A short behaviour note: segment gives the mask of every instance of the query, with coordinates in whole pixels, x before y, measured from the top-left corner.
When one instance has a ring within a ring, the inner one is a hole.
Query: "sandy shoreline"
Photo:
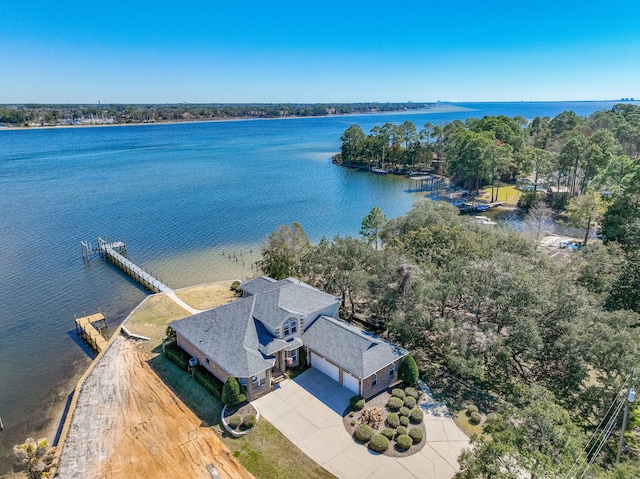
[[[23,131],[28,130],[93,128],[126,127],[162,125],[195,124],[203,123],[222,122],[254,121],[263,120],[293,120],[316,119],[332,117],[384,116],[389,115],[403,114],[410,115],[444,113],[460,111],[471,111],[471,109],[451,104],[434,104],[434,108],[409,110],[401,110],[377,112],[339,114],[316,116],[292,116],[260,118],[252,117],[230,118],[215,118],[204,120],[176,120],[141,123],[127,123],[74,125],[21,126],[10,127],[8,126],[0,127],[0,131]]]
[[[155,353],[150,350],[161,343],[168,318],[162,315],[166,295],[162,293],[146,297],[127,317],[109,341],[109,346],[96,359],[80,379],[74,392],[77,396],[73,401],[67,417],[62,417],[67,404],[61,404],[57,410],[61,418],[58,429],[62,430],[58,473],[60,477],[71,478],[110,477],[178,477],[209,478],[212,466],[224,476],[233,479],[249,479],[254,478],[237,461],[213,430],[184,405],[176,395],[161,380],[151,366]],[[231,280],[177,289],[179,294],[210,307],[233,300],[234,296],[229,288]],[[125,338],[120,334],[120,328],[125,325],[130,329],[147,328],[152,337],[152,341],[139,343]],[[189,315],[185,310],[176,314]],[[56,434],[53,426],[48,433]]]

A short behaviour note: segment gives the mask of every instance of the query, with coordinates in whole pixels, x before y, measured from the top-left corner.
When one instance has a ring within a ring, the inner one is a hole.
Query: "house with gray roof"
[[[368,398],[380,392],[396,381],[399,364],[409,352],[338,318],[339,299],[293,278],[278,281],[267,277],[260,277],[242,283],[243,299],[170,323],[176,334],[178,345],[194,357],[204,367],[223,382],[230,376],[236,377],[246,390],[248,399],[253,400],[271,391],[273,384],[283,376],[286,369],[299,365],[302,353],[307,363],[354,392]]]

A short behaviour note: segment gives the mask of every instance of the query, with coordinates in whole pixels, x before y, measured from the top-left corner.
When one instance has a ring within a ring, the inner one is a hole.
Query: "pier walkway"
[[[152,293],[164,293],[179,306],[192,314],[196,314],[203,311],[193,308],[179,298],[172,289],[128,259],[125,242],[112,240],[106,237],[97,239],[98,245],[97,249],[93,248],[90,243],[81,242],[83,258],[88,260],[92,255],[97,254],[103,257],[116,266],[126,274]]]
[[[153,293],[166,292],[172,291],[170,288],[148,273],[131,261],[126,256],[126,244],[123,242],[109,242],[103,238],[98,238],[98,250],[100,254],[144,287]]]

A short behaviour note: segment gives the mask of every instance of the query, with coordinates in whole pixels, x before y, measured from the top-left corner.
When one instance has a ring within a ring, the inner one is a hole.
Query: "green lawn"
[[[286,479],[302,478],[307,479],[334,478],[334,476],[312,461],[265,419],[261,418],[257,426],[248,434],[240,438],[235,438],[224,432],[221,439],[246,469],[259,479]],[[190,376],[175,365],[162,353],[159,345],[151,354],[157,354],[148,362],[162,381],[207,425],[212,426],[219,432],[224,430],[220,424],[221,403]]]

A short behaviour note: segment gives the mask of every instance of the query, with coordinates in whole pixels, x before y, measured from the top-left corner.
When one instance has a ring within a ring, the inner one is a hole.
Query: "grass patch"
[[[334,478],[334,476],[306,456],[270,423],[262,418],[249,434],[240,438],[223,437],[224,442],[233,454],[246,469],[260,479],[297,479],[301,477],[309,479]]]
[[[517,189],[515,185],[505,185],[500,187],[498,193],[498,198],[494,201],[502,201],[510,205],[517,205],[518,200],[522,192]],[[480,190],[480,194],[479,198],[485,201],[489,202],[491,199],[491,187],[489,186]]]
[[[262,417],[248,435],[238,438],[233,438],[225,434],[221,439],[242,465],[259,479],[296,479],[300,477],[307,479],[326,479],[335,477],[309,458],[284,436],[269,422]],[[186,406],[208,425],[219,425],[222,405],[219,401],[192,377],[169,360],[162,352],[161,347],[157,346],[152,353],[156,355],[148,362],[159,377]]]
[[[154,331],[159,331],[164,338],[165,328],[169,322],[189,316],[191,314],[179,306],[164,294],[159,294],[148,297],[143,303],[142,302],[130,316],[124,325],[135,334],[145,334],[137,332],[143,328],[145,332]]]
[[[209,285],[197,286],[176,291],[175,292],[178,297],[192,307],[196,309],[205,310],[210,309],[231,302],[239,298],[230,289],[232,281]]]
[[[466,435],[470,437],[473,435],[482,436],[483,434],[483,429],[481,425],[474,425],[469,422],[469,416],[468,418],[463,410],[453,414],[453,419],[458,428],[462,430]]]

